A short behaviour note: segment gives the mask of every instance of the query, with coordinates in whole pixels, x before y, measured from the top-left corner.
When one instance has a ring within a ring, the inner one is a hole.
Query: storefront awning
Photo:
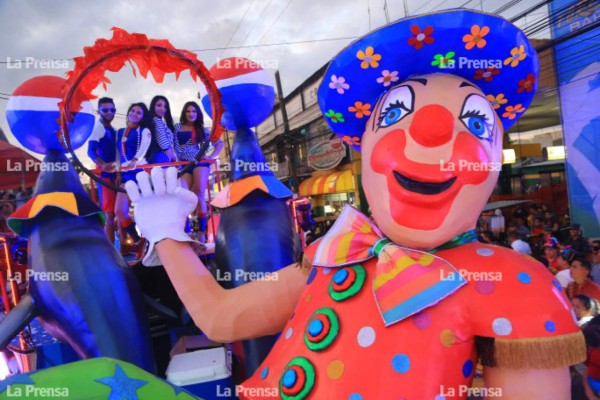
[[[318,177],[312,177],[302,182],[299,187],[299,196],[307,196],[334,193],[347,192],[355,190],[355,183],[353,174],[351,170],[335,172],[331,174]]]

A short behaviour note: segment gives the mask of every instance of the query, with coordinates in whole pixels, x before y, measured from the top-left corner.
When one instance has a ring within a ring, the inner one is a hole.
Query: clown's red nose
[[[410,133],[412,138],[418,143],[423,146],[430,147],[436,147],[444,144],[451,140],[454,129],[454,116],[448,109],[442,106],[436,104],[424,106],[416,112],[410,127]]]

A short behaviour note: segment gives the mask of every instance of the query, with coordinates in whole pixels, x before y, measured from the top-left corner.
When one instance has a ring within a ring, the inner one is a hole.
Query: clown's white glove
[[[171,167],[164,171],[159,167],[154,167],[150,175],[144,171],[140,172],[136,175],[137,184],[133,181],[129,181],[124,185],[128,195],[134,205],[134,215],[136,224],[142,235],[149,241],[149,249],[142,262],[144,266],[151,266],[162,265],[155,249],[155,244],[164,239],[172,239],[177,241],[194,242],[185,232],[185,226],[188,215],[196,209],[198,198],[194,193],[179,186],[176,168]]]

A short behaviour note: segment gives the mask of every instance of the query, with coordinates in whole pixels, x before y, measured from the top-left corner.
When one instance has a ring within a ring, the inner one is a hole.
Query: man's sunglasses
[[[99,111],[103,113],[111,112],[114,113],[116,112],[116,108],[100,108]]]

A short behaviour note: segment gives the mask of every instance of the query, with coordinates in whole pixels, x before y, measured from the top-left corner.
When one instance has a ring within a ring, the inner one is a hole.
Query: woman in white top
[[[152,133],[152,142],[149,160],[151,164],[172,162],[177,161],[174,149],[174,126],[169,103],[166,97],[157,94],[152,100],[150,104],[150,110],[153,115],[153,119],[154,127]]]
[[[117,177],[117,183],[123,187],[126,182],[130,180],[135,180],[135,175],[142,170],[135,167],[147,164],[146,155],[151,143],[151,139],[152,119],[150,113],[144,103],[134,103],[129,107],[127,115],[127,127],[118,130],[116,143],[117,147],[117,152],[120,171]],[[117,192],[115,203],[115,213],[117,217],[119,225],[127,232],[138,245],[138,253],[141,253],[144,244],[137,232],[135,225],[129,214],[129,200],[126,193]]]

